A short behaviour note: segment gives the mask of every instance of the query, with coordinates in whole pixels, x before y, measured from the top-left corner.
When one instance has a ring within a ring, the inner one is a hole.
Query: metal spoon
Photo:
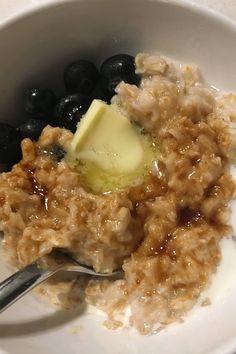
[[[59,271],[72,271],[90,275],[95,276],[99,276],[106,277],[120,274],[122,271],[117,271],[109,274],[107,273],[98,273],[88,267],[80,265],[79,263],[69,256],[55,249],[51,254],[43,257],[15,273],[5,280],[0,283],[0,313],[7,309],[11,305],[32,289],[42,282],[50,277]]]

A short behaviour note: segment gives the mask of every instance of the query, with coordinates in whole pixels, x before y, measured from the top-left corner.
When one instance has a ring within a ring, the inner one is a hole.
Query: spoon
[[[28,265],[24,268],[18,271],[0,283],[0,313],[7,309],[11,305],[32,289],[42,282],[50,277],[54,274],[60,271],[71,271],[89,275],[96,276],[106,277],[121,274],[121,271],[117,271],[110,273],[100,273],[96,272],[90,268],[85,266],[80,265],[78,262],[68,255],[61,252],[55,249],[50,255],[43,256],[34,262]]]

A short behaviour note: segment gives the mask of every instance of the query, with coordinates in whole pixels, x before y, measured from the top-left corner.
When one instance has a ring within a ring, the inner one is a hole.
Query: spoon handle
[[[25,294],[37,285],[45,280],[58,271],[60,267],[53,267],[49,269],[48,267],[40,267],[37,261],[33,263],[18,271],[0,283],[0,313],[6,309]]]

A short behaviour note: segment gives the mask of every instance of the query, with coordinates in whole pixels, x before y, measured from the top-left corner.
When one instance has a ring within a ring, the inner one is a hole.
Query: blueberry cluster
[[[13,164],[20,160],[21,156],[21,152],[20,145],[21,139],[27,137],[33,140],[37,140],[43,129],[47,124],[55,126],[63,127],[75,132],[77,124],[90,105],[93,99],[100,99],[108,103],[115,93],[115,87],[122,81],[132,84],[138,85],[140,81],[140,77],[135,72],[135,65],[133,56],[126,54],[119,54],[108,58],[102,64],[99,71],[92,62],[85,60],[79,60],[74,62],[67,66],[64,72],[64,83],[66,91],[66,95],[58,99],[50,89],[36,87],[26,90],[24,97],[24,110],[29,118],[17,128],[5,123],[0,123],[0,163],[6,163]]]

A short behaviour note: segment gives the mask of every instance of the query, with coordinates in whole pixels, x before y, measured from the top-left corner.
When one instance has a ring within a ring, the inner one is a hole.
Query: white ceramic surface
[[[15,121],[21,118],[21,93],[28,84],[37,83],[51,84],[58,93],[62,92],[62,74],[64,66],[73,59],[86,56],[99,62],[108,55],[119,52],[135,53],[141,51],[159,52],[182,61],[195,61],[203,69],[203,73],[210,83],[225,90],[236,90],[236,72],[235,68],[236,46],[236,27],[233,22],[215,14],[206,12],[195,5],[179,4],[175,1],[123,0],[49,1],[55,5],[48,5],[49,0],[33,1],[22,0],[22,8],[14,15],[15,9],[11,8],[12,14],[10,18],[5,14],[0,26],[0,110],[1,120]],[[236,267],[233,261],[234,251],[230,258],[225,254],[226,267],[230,276],[225,284],[218,283],[222,289],[211,306],[198,309],[181,324],[171,326],[154,336],[143,337],[129,330],[109,331],[101,325],[103,316],[92,313],[76,314],[67,314],[57,313],[30,294],[0,316],[0,350],[9,354],[78,354],[140,354],[144,352],[151,354],[229,354],[236,350]],[[0,280],[8,274],[3,261],[0,261]]]

